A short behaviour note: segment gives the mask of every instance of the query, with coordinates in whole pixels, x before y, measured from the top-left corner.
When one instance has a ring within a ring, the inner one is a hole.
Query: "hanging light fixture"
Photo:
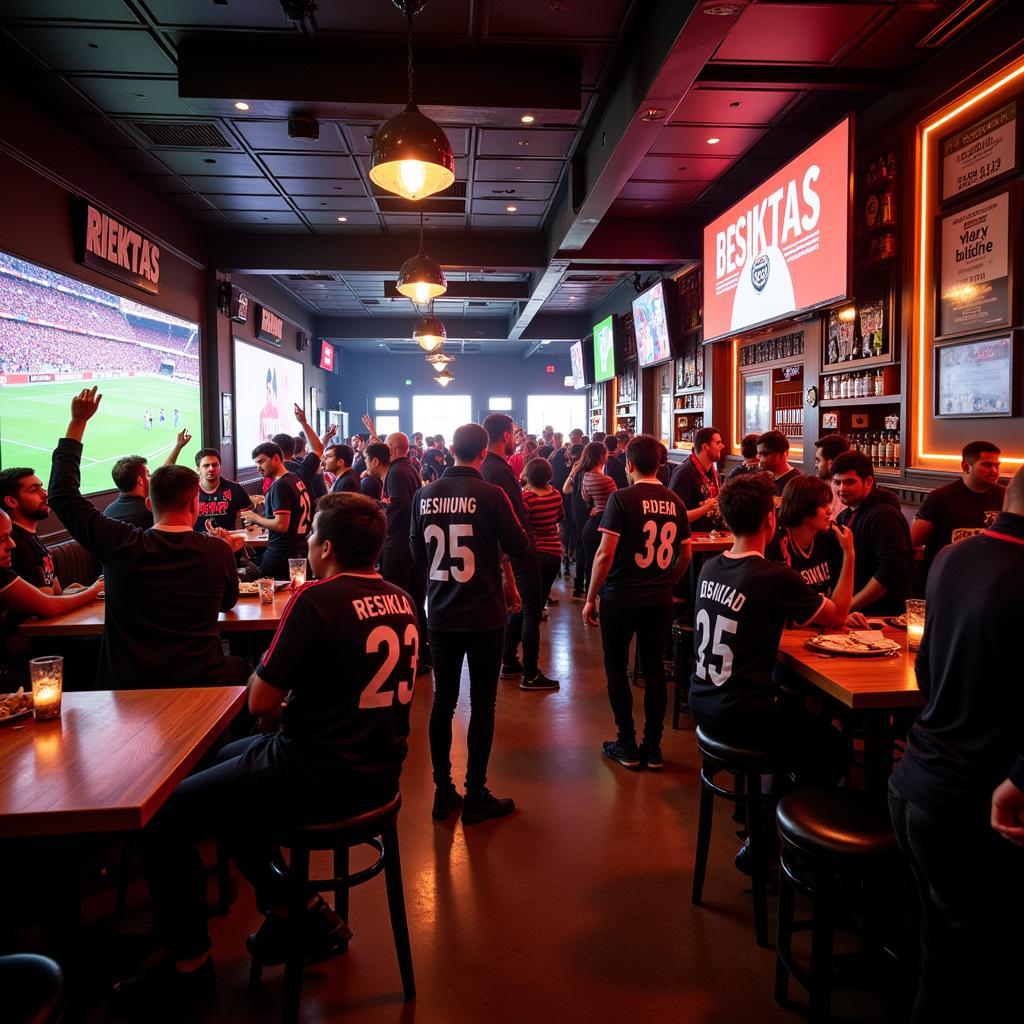
[[[435,260],[425,254],[423,238],[423,213],[421,208],[420,215],[420,241],[417,255],[406,260],[401,267],[396,287],[399,292],[417,304],[425,304],[438,297],[444,295],[447,290],[447,281],[442,268]]]
[[[453,152],[443,129],[420,112],[414,102],[414,75],[412,41],[412,18],[424,5],[425,0],[394,0],[395,4],[407,15],[407,67],[408,101],[404,110],[384,123],[373,136],[369,176],[378,187],[409,200],[418,200],[448,188],[455,180],[455,165]]]
[[[454,357],[445,353],[439,349],[426,357],[426,362],[432,366],[435,372],[439,373],[446,369],[450,364],[454,362]]]
[[[446,388],[451,381],[454,380],[454,376],[446,369],[440,372],[434,379],[442,388]]]
[[[413,338],[426,352],[430,353],[440,349],[446,338],[446,329],[440,319],[431,313],[418,320],[413,332]]]

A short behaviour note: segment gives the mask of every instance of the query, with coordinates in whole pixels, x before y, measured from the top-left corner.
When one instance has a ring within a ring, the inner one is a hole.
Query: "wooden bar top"
[[[691,552],[721,552],[731,548],[734,540],[732,533],[718,533],[713,538],[709,532],[692,532],[691,537]]]
[[[32,638],[53,637],[82,637],[102,635],[105,621],[105,603],[100,599],[74,610],[49,619],[31,619],[21,624],[19,631],[21,635]],[[291,594],[289,588],[275,593],[274,603],[270,605],[261,604],[257,595],[241,596],[234,608],[218,615],[221,634],[227,634],[276,630]]]
[[[905,632],[888,628],[883,631],[885,635],[901,644],[901,653],[890,657],[859,657],[822,655],[806,648],[805,643],[814,633],[809,630],[784,630],[779,649],[779,662],[796,672],[813,685],[853,709],[888,709],[922,707],[925,702],[917,684],[914,667],[917,652],[907,651]]]
[[[245,688],[240,685],[176,689],[64,693],[61,718],[40,723],[29,717],[0,728],[0,836],[10,837],[132,830],[142,828],[227,726],[245,698]]]

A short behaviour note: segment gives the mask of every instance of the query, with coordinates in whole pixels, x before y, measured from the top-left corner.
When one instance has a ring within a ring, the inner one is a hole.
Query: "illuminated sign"
[[[261,305],[255,304],[255,320],[256,336],[261,340],[280,346],[282,342],[284,326],[282,318]]]
[[[83,199],[76,199],[72,202],[77,261],[85,266],[151,294],[157,294],[159,290],[161,251],[155,241],[108,212]]]

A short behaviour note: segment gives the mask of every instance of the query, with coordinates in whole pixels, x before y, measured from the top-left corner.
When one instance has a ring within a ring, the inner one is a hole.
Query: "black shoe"
[[[443,820],[459,810],[463,804],[463,799],[456,789],[450,782],[446,787],[436,787],[432,811],[433,820]]]
[[[509,678],[523,675],[523,666],[517,657],[510,661],[503,661],[500,672],[500,678]]]
[[[176,970],[172,959],[165,957],[154,966],[115,984],[108,1001],[108,1012],[114,1016],[143,1016],[149,1018],[159,1009],[181,1008],[210,999],[214,994],[216,983],[213,961],[208,957],[200,967],[190,972],[181,972]]]
[[[307,909],[303,917],[301,932],[303,948],[303,957],[306,962],[315,962],[326,959],[338,952],[352,938],[352,933],[346,923],[320,896],[313,907]],[[268,914],[257,931],[247,937],[245,945],[252,958],[267,967],[283,964],[288,956],[289,924],[286,918],[273,914]]]
[[[663,767],[663,763],[661,749],[659,745],[645,743],[640,746],[640,757],[645,766],[650,770],[655,771],[660,771]]]
[[[605,741],[601,749],[604,755],[626,767],[632,769],[639,768],[640,764],[639,752],[635,742],[622,744],[618,741]]]
[[[504,817],[512,813],[515,808],[514,800],[507,798],[495,798],[488,789],[484,788],[479,794],[470,794],[467,790],[462,813],[462,821],[464,825],[478,823],[491,819]]]
[[[548,678],[543,673],[538,671],[536,675],[529,679],[524,677],[518,686],[522,690],[551,690],[559,688],[559,681]]]

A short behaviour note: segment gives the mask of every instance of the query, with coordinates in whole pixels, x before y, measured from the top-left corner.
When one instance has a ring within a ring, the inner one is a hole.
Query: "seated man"
[[[55,573],[53,559],[45,544],[38,536],[37,524],[46,520],[50,513],[46,490],[33,468],[17,467],[0,471],[0,505],[12,523],[11,539],[14,549],[9,562],[13,571],[32,586],[55,595],[61,594],[62,587]]]
[[[777,515],[779,530],[764,552],[767,559],[784,563],[799,573],[806,583],[815,590],[827,596],[831,594],[841,571],[843,554],[831,523],[830,512],[833,489],[817,476],[800,475],[787,483]]]
[[[833,463],[837,456],[850,450],[850,444],[847,438],[840,434],[834,433],[823,436],[815,441],[815,467],[818,478],[828,484],[832,493],[832,499],[830,505],[830,518],[835,522],[845,507],[838,495],[833,484]]]
[[[224,838],[240,870],[256,889],[257,904],[266,917],[258,931],[247,939],[248,950],[264,964],[283,963],[286,899],[283,880],[272,870],[271,830],[284,826],[345,818],[387,803],[396,794],[406,751],[419,641],[416,613],[408,596],[372,571],[387,530],[383,511],[369,499],[355,494],[330,494],[321,501],[310,536],[309,557],[317,581],[296,591],[268,650],[249,682],[249,708],[255,716],[280,717],[281,731],[249,737],[223,748],[215,765],[184,780],[141,836],[141,850],[165,947],[165,958],[153,969],[118,985],[113,996],[117,1009],[151,1009],[158,1003],[175,1006],[210,993],[215,980],[206,921],[205,876],[195,842],[216,835]],[[309,959],[326,957],[351,936],[346,924],[318,896],[310,902],[302,927]]]
[[[833,484],[845,508],[836,521],[852,530],[857,557],[852,610],[868,615],[898,615],[904,613],[906,599],[911,596],[913,563],[910,530],[895,494],[876,485],[871,460],[863,453],[848,451],[838,455],[832,463]]]
[[[772,430],[760,435],[757,442],[757,455],[760,468],[764,471],[770,473],[774,480],[776,498],[780,497],[787,483],[803,471],[787,462],[790,445],[788,438],[779,431]]]
[[[207,533],[207,525],[232,530],[236,528],[239,512],[253,508],[250,496],[239,483],[222,477],[220,453],[216,449],[205,448],[196,453],[195,460],[200,479],[199,510],[194,529],[198,532]]]
[[[97,411],[101,398],[95,387],[85,390],[72,400],[70,425],[53,454],[48,501],[69,533],[104,564],[106,602],[98,681],[102,689],[156,688],[231,683],[246,678],[245,662],[223,655],[217,614],[234,606],[238,597],[238,577],[231,547],[220,539],[196,533],[193,528],[198,512],[199,478],[189,467],[162,465],[150,478],[148,502],[156,524],[147,531],[106,517],[80,492],[81,441],[88,421]]]
[[[109,518],[132,524],[142,529],[153,527],[153,513],[147,502],[150,476],[146,457],[131,454],[116,461],[110,474],[120,495],[106,507],[103,514]],[[174,465],[180,452],[191,441],[192,436],[186,428],[178,433],[175,442],[163,465]]]

